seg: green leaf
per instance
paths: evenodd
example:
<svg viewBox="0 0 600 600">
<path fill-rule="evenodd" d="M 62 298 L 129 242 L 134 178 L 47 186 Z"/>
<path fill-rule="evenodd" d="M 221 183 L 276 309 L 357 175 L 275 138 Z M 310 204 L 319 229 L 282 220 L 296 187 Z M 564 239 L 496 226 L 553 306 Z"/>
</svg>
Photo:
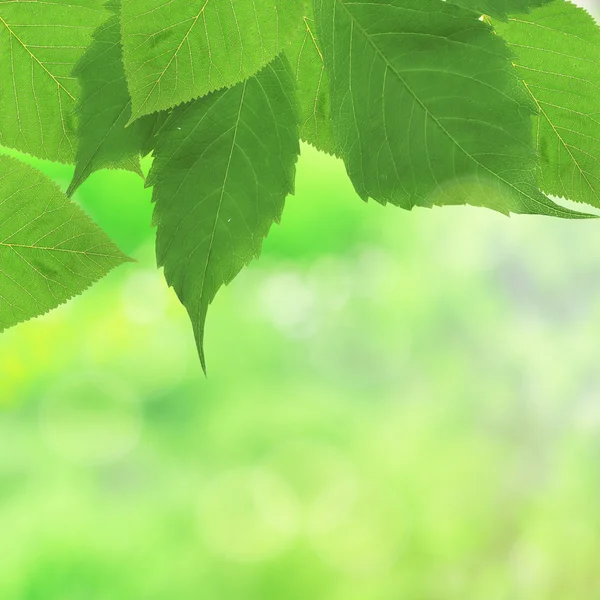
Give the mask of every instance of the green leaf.
<svg viewBox="0 0 600 600">
<path fill-rule="evenodd" d="M 80 293 L 115 267 L 128 260 L 109 239 L 78 206 L 69 200 L 50 179 L 32 167 L 11 157 L 0 155 L 0 331 L 26 320 L 45 313 Z"/>
<path fill-rule="evenodd" d="M 79 142 L 76 157 L 76 168 L 67 195 L 71 196 L 76 189 L 92 172 L 104 168 L 120 168 L 134 171 L 141 175 L 139 159 L 141 150 L 145 148 L 154 131 L 157 115 L 146 116 L 125 128 L 131 116 L 131 102 L 124 73 L 120 40 L 120 25 L 117 6 L 111 9 L 117 13 L 95 31 L 93 41 L 74 71 L 81 84 L 81 101 L 78 106 L 79 124 L 78 128 Z"/>
<path fill-rule="evenodd" d="M 279 221 L 287 194 L 293 193 L 295 170 L 299 147 L 293 76 L 287 60 L 278 57 L 255 76 L 231 88 L 213 93 L 206 97 L 175 109 L 161 130 L 154 153 L 155 160 L 146 185 L 154 185 L 153 198 L 156 204 L 153 222 L 157 225 L 157 263 L 164 267 L 166 280 L 174 289 L 190 315 L 203 368 L 205 364 L 203 345 L 204 326 L 208 306 L 221 286 L 230 282 L 243 267 L 259 254 L 262 242 L 272 223 Z"/>
<path fill-rule="evenodd" d="M 506 20 L 509 15 L 522 14 L 530 12 L 531 10 L 553 1 L 554 0 L 448 0 L 453 3 L 476 12 L 500 19 Z"/>
<path fill-rule="evenodd" d="M 357 191 L 364 200 L 371 197 L 382 203 L 389 202 L 410 210 L 415 205 L 470 204 L 489 207 L 505 213 L 534 213 L 565 217 L 582 216 L 557 205 L 538 190 L 536 179 L 536 154 L 533 147 L 532 122 L 535 107 L 523 88 L 511 63 L 511 53 L 499 36 L 473 13 L 439 0 L 315 0 L 315 16 L 331 85 L 335 142 Z"/>
<path fill-rule="evenodd" d="M 322 55 L 316 36 L 312 0 L 306 3 L 303 20 L 304 26 L 299 35 L 294 41 L 292 47 L 286 52 L 295 74 L 296 86 L 300 117 L 300 136 L 302 140 L 329 154 L 335 154 L 335 146 L 330 111 L 329 82 Z"/>
<path fill-rule="evenodd" d="M 67 3 L 47 0 L 20 2 L 12 0 L 0 0 L 0 139 L 0 144 L 41 158 L 67 163 L 74 162 L 76 143 L 76 122 L 73 113 L 79 93 L 79 84 L 71 72 L 91 40 L 92 32 L 108 15 L 102 8 L 102 0 L 71 0 Z"/>
<path fill-rule="evenodd" d="M 497 23 L 495 27 L 518 56 L 515 60 L 518 71 L 539 109 L 535 130 L 535 137 L 540 157 L 539 185 L 547 193 L 600 207 L 600 28 L 586 11 L 568 2 L 559 0 L 522 18 L 509 20 L 507 24 Z"/>
<path fill-rule="evenodd" d="M 152 127 L 141 148 L 141 154 L 143 157 L 148 155 L 154 150 L 158 134 L 162 127 L 166 122 L 171 112 L 170 110 L 168 111 L 163 111 L 142 117 L 142 120 L 147 119 L 152 119 Z M 135 123 L 129 126 L 132 127 Z"/>
<path fill-rule="evenodd" d="M 164 110 L 205 95 L 212 91 L 235 84 L 254 74 L 283 50 L 295 29 L 301 27 L 303 2 L 299 0 L 149 0 L 122 0 L 122 26 L 124 59 L 133 105 L 134 118 L 157 111 Z"/>
</svg>

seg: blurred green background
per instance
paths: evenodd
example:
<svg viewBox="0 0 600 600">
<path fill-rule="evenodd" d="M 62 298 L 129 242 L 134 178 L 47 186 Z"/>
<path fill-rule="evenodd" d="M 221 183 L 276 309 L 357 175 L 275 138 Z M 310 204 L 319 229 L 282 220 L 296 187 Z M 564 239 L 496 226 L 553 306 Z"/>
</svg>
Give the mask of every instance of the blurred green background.
<svg viewBox="0 0 600 600">
<path fill-rule="evenodd" d="M 298 169 L 297 193 L 289 199 L 281 226 L 274 226 L 260 258 L 219 294 L 209 313 L 206 345 L 209 377 L 202 375 L 186 313 L 154 267 L 150 193 L 134 174 L 110 171 L 94 174 L 75 198 L 138 263 L 119 268 L 76 301 L 0 335 L 0 600 L 590 600 L 600 598 L 600 371 L 600 231 L 598 223 L 506 216 L 469 207 L 406 211 L 359 201 L 340 162 L 304 146 Z M 33 161 L 65 188 L 72 168 Z"/>
</svg>

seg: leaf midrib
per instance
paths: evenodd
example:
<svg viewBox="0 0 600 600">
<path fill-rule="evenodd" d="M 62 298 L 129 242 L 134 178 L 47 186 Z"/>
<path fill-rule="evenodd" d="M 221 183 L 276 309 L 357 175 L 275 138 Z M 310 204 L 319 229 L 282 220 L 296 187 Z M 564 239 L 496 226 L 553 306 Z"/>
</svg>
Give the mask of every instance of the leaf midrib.
<svg viewBox="0 0 600 600">
<path fill-rule="evenodd" d="M 241 120 L 241 116 L 248 82 L 244 82 L 242 89 L 236 122 L 234 127 L 232 143 L 221 189 L 217 211 L 215 217 L 213 228 L 209 242 L 208 251 L 204 269 L 201 281 L 200 298 L 202 299 L 204 295 L 204 288 L 206 279 L 206 275 L 214 247 L 214 240 L 216 233 L 217 224 L 218 224 L 223 203 L 223 201 L 233 155 L 237 141 L 237 135 Z"/>
<path fill-rule="evenodd" d="M 536 204 L 543 206 L 541 202 L 520 189 L 497 173 L 496 173 L 467 152 L 462 146 L 439 121 L 411 88 L 401 74 L 397 71 L 362 25 L 358 21 L 348 7 L 344 4 L 343 0 L 334 0 L 338 3 L 361 32 L 383 61 L 388 69 L 394 73 L 401 83 L 425 112 L 438 127 L 459 149 L 462 152 L 471 160 L 486 171 L 507 185 L 518 193 L 526 197 Z"/>
<path fill-rule="evenodd" d="M 0 21 L 6 28 L 11 36 L 13 36 L 31 57 L 57 85 L 61 89 L 74 101 L 76 101 L 76 99 L 45 66 L 14 31 L 6 21 L 0 15 Z"/>
<path fill-rule="evenodd" d="M 187 41 L 199 19 L 201 15 L 203 15 L 204 11 L 210 0 L 205 0 L 203 5 L 197 15 L 193 19 L 192 23 L 178 46 L 168 62 L 160 74 L 141 105 L 135 116 L 131 118 L 130 123 L 137 119 L 141 115 L 147 104 L 149 99 L 158 85 L 160 85 L 163 77 L 177 56 L 183 45 Z M 193 64 L 192 69 L 193 71 Z"/>
<path fill-rule="evenodd" d="M 538 107 L 540 112 L 537 119 L 539 119 L 543 116 L 550 126 L 560 142 L 571 158 L 571 159 L 595 197 L 597 201 L 600 201 L 600 196 L 594 187 L 590 182 L 585 171 L 580 165 L 578 161 L 572 152 L 570 147 L 566 142 L 550 118 L 525 80 L 523 80 L 523 83 Z"/>
<path fill-rule="evenodd" d="M 114 258 L 118 255 L 97 252 L 93 252 L 82 250 L 77 250 L 52 247 L 23 244 L 0 242 L 0 247 L 15 248 L 22 248 L 30 250 L 63 252 L 68 253 L 79 254 L 87 256 L 94 256 L 108 258 Z"/>
</svg>

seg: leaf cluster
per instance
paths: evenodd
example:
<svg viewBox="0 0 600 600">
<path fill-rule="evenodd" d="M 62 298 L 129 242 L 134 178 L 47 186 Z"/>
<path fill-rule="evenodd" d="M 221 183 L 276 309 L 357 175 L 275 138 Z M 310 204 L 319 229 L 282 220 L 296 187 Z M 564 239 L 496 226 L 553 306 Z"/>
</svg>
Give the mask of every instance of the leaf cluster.
<svg viewBox="0 0 600 600">
<path fill-rule="evenodd" d="M 565 0 L 71 0 L 0 0 L 0 145 L 34 156 L 75 165 L 72 181 L 65 194 L 43 175 L 17 159 L 0 156 L 0 330 L 50 310 L 82 290 L 127 259 L 70 198 L 92 172 L 105 168 L 126 169 L 142 175 L 139 158 L 151 154 L 153 163 L 145 185 L 153 187 L 157 263 L 189 314 L 204 368 L 203 336 L 207 311 L 217 292 L 257 255 L 272 224 L 280 221 L 287 195 L 292 194 L 301 140 L 341 159 L 359 197 L 404 208 L 467 204 L 509 212 L 584 219 L 591 215 L 558 205 L 551 195 L 600 208 L 600 29 L 588 12 Z"/>
</svg>

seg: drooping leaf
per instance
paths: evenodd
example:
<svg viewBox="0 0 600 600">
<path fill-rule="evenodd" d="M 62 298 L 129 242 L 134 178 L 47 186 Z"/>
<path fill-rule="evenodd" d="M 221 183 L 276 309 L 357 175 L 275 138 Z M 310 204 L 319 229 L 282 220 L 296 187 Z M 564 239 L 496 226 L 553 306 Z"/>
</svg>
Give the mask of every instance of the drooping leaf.
<svg viewBox="0 0 600 600">
<path fill-rule="evenodd" d="M 78 128 L 79 142 L 76 157 L 76 168 L 67 193 L 70 196 L 92 172 L 104 168 L 121 168 L 141 173 L 139 161 L 140 153 L 147 145 L 153 131 L 157 115 L 146 116 L 125 128 L 131 116 L 131 102 L 123 68 L 118 9 L 117 5 L 110 7 L 114 15 L 99 27 L 94 33 L 93 41 L 76 67 L 74 73 L 79 79 L 81 86 L 81 101 L 78 106 L 79 122 Z"/>
<path fill-rule="evenodd" d="M 157 111 L 167 109 L 227 86 L 233 85 L 254 74 L 283 50 L 295 29 L 301 26 L 302 4 L 301 0 L 151 0 L 122 0 L 122 30 L 125 67 L 133 103 L 134 118 Z"/>
<path fill-rule="evenodd" d="M 80 293 L 115 267 L 128 260 L 97 225 L 75 204 L 68 199 L 53 182 L 40 172 L 14 158 L 0 155 L 0 331 L 26 320 L 45 313 Z"/>
<path fill-rule="evenodd" d="M 230 282 L 243 267 L 259 254 L 262 242 L 272 223 L 280 220 L 286 196 L 293 192 L 295 168 L 299 147 L 293 77 L 288 61 L 279 56 L 256 75 L 229 89 L 218 91 L 174 110 L 161 130 L 156 142 L 154 163 L 146 185 L 154 185 L 154 221 L 157 226 L 157 263 L 164 267 L 166 280 L 175 290 L 190 315 L 202 364 L 205 367 L 203 344 L 204 328 L 208 306 L 221 286 Z"/>
<path fill-rule="evenodd" d="M 535 106 L 524 90 L 511 63 L 512 54 L 499 36 L 473 13 L 439 0 L 315 0 L 315 18 L 331 85 L 335 142 L 357 191 L 364 200 L 371 197 L 382 203 L 389 202 L 408 209 L 416 205 L 470 204 L 489 207 L 505 213 L 534 213 L 566 217 L 579 215 L 557 205 L 539 191 L 536 181 L 536 154 L 533 147 L 532 122 Z"/>
<path fill-rule="evenodd" d="M 448 0 L 452 3 L 488 16 L 504 20 L 510 15 L 525 14 L 536 8 L 553 1 L 554 0 Z"/>
<path fill-rule="evenodd" d="M 600 207 L 600 28 L 585 10 L 563 0 L 558 0 L 520 19 L 510 19 L 508 23 L 497 23 L 496 28 L 518 56 L 515 60 L 518 71 L 539 109 L 534 135 L 540 156 L 539 186 L 547 193 Z"/>
<path fill-rule="evenodd" d="M 20 2 L 12 0 L 0 0 L 0 144 L 41 158 L 67 163 L 73 162 L 76 148 L 76 122 L 73 113 L 79 94 L 79 84 L 71 72 L 91 41 L 92 32 L 109 15 L 102 8 L 103 0 L 70 0 L 66 2 L 43 0 Z"/>
<path fill-rule="evenodd" d="M 330 114 L 330 105 L 329 84 L 322 53 L 316 40 L 313 8 L 311 0 L 305 3 L 305 9 L 303 18 L 304 26 L 290 48 L 287 53 L 295 75 L 300 118 L 300 135 L 301 139 L 321 150 L 331 154 L 335 154 L 335 146 L 333 138 L 333 131 Z"/>
</svg>

